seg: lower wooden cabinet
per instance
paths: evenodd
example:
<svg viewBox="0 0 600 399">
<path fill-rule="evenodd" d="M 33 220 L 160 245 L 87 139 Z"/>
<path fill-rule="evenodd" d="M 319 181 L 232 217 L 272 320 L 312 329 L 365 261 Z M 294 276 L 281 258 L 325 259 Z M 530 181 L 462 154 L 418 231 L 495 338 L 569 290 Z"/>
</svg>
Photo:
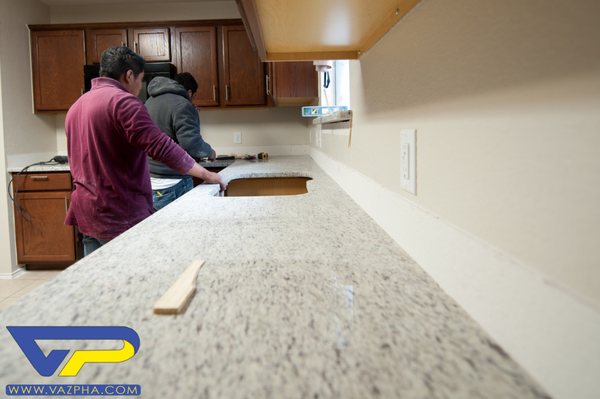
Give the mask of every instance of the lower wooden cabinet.
<svg viewBox="0 0 600 399">
<path fill-rule="evenodd" d="M 13 176 L 14 197 L 15 225 L 18 263 L 32 265 L 55 265 L 64 267 L 73 263 L 78 259 L 76 232 L 74 227 L 65 225 L 64 221 L 71 197 L 71 178 L 69 173 L 30 173 Z"/>
</svg>

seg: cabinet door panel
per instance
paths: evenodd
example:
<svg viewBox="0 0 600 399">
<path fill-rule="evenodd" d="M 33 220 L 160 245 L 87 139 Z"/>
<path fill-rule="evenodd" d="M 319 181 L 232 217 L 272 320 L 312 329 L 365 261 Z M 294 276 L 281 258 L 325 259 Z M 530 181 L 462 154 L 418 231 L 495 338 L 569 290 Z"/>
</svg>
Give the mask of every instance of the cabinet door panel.
<svg viewBox="0 0 600 399">
<path fill-rule="evenodd" d="M 76 261 L 75 232 L 73 227 L 65 225 L 64 221 L 71 193 L 59 191 L 60 192 L 32 192 L 18 193 L 16 197 L 15 212 L 18 263 L 67 263 Z"/>
<path fill-rule="evenodd" d="M 178 72 L 188 72 L 192 74 L 198 83 L 198 90 L 193 99 L 193 103 L 198 106 L 214 106 L 219 104 L 218 91 L 218 76 L 216 28 L 213 26 L 201 26 L 197 27 L 184 27 L 175 29 L 176 35 L 177 57 L 176 64 Z"/>
<path fill-rule="evenodd" d="M 309 62 L 277 62 L 273 63 L 273 95 L 276 97 L 318 97 L 318 76 L 313 63 Z"/>
<path fill-rule="evenodd" d="M 134 50 L 149 62 L 162 61 L 170 61 L 171 57 L 170 50 L 170 45 L 169 28 L 147 28 L 145 29 L 133 29 L 134 46 Z"/>
<path fill-rule="evenodd" d="M 222 26 L 222 42 L 224 86 L 221 91 L 225 98 L 224 105 L 260 105 L 265 104 L 265 92 L 264 87 L 265 81 L 263 65 L 259 58 L 257 53 L 253 50 L 243 25 L 237 25 L 233 26 Z"/>
<path fill-rule="evenodd" d="M 112 29 L 91 29 L 86 31 L 86 41 L 87 63 L 90 64 L 100 63 L 100 59 L 102 52 L 109 48 L 119 46 L 127 46 L 127 30 L 118 28 Z"/>
<path fill-rule="evenodd" d="M 32 64 L 34 91 L 34 106 L 36 111 L 66 111 L 77 99 L 81 94 L 84 88 L 83 69 L 85 62 L 85 43 L 83 30 L 53 30 L 49 31 L 32 31 L 31 35 L 32 41 Z"/>
</svg>

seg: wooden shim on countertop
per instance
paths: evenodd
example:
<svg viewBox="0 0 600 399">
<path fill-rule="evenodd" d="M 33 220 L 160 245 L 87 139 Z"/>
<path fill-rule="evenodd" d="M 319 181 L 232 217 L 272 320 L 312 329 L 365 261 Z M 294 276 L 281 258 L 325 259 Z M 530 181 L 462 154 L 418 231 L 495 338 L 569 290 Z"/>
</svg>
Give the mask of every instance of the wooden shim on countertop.
<svg viewBox="0 0 600 399">
<path fill-rule="evenodd" d="M 198 272 L 204 263 L 204 260 L 196 260 L 186 269 L 155 304 L 154 309 L 154 314 L 179 314 L 184 312 L 195 292 L 196 288 L 195 284 Z"/>
</svg>

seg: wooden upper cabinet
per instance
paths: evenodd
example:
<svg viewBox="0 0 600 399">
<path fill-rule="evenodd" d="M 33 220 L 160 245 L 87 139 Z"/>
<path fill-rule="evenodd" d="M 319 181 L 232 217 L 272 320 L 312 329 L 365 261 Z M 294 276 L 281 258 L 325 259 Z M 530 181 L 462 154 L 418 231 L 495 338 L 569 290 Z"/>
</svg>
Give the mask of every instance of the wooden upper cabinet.
<svg viewBox="0 0 600 399">
<path fill-rule="evenodd" d="M 152 62 L 163 61 L 167 62 L 171 60 L 170 41 L 170 31 L 168 27 L 162 27 L 158 28 L 137 28 L 131 29 L 132 40 L 129 42 L 134 44 L 133 50 L 144 58 L 148 62 Z"/>
<path fill-rule="evenodd" d="M 176 66 L 179 73 L 184 72 L 188 72 L 192 74 L 198 83 L 198 90 L 193 98 L 193 103 L 198 106 L 215 106 L 219 105 L 219 91 L 218 70 L 217 51 L 216 26 L 191 26 L 189 27 L 177 27 L 175 30 L 175 44 L 176 48 L 174 52 Z"/>
<path fill-rule="evenodd" d="M 85 48 L 84 30 L 59 30 L 31 31 L 32 66 L 34 99 L 34 111 L 66 111 L 77 99 L 83 91 L 84 85 L 83 66 L 86 62 L 85 55 Z"/>
<path fill-rule="evenodd" d="M 223 58 L 221 63 L 222 75 L 222 81 L 221 94 L 223 97 L 222 105 L 230 106 L 241 105 L 261 105 L 265 104 L 265 77 L 263 64 L 260 59 L 256 51 L 253 50 L 247 34 L 243 25 L 225 25 L 221 27 L 221 47 Z"/>
<path fill-rule="evenodd" d="M 123 28 L 101 28 L 97 29 L 86 29 L 86 58 L 87 64 L 99 64 L 101 55 L 108 48 L 119 46 L 127 46 L 127 29 Z"/>
<path fill-rule="evenodd" d="M 310 105 L 318 103 L 318 75 L 311 60 L 306 62 L 274 62 L 269 65 L 269 76 L 267 82 L 267 94 L 271 96 L 276 105 Z"/>
<path fill-rule="evenodd" d="M 309 94 L 314 73 L 309 66 L 298 67 L 288 62 L 273 67 L 274 73 L 265 76 L 265 66 L 252 46 L 243 24 L 238 20 L 208 20 L 200 21 L 109 23 L 54 25 L 29 25 L 31 36 L 33 87 L 35 112 L 49 111 L 54 112 L 67 111 L 84 91 L 83 65 L 98 64 L 102 54 L 107 48 L 126 45 L 142 56 L 148 63 L 161 62 L 171 62 L 176 65 L 178 72 L 190 72 L 198 82 L 199 88 L 193 99 L 195 106 L 254 106 L 267 104 L 266 83 L 274 90 L 276 97 L 268 97 L 271 105 L 274 101 L 278 105 L 290 105 L 283 100 L 313 97 L 317 95 Z"/>
</svg>

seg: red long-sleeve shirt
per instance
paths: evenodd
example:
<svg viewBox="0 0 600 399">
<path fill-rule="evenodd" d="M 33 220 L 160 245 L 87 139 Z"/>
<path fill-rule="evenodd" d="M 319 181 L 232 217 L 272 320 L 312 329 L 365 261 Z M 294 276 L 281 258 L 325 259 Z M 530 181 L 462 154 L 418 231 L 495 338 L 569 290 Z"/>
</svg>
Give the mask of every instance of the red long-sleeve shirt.
<svg viewBox="0 0 600 399">
<path fill-rule="evenodd" d="M 147 160 L 148 155 L 183 174 L 189 171 L 195 162 L 188 154 L 154 124 L 141 100 L 131 94 L 116 80 L 104 77 L 93 79 L 91 90 L 79 98 L 68 111 L 65 122 L 70 169 L 75 187 L 65 221 L 68 225 L 76 225 L 82 233 L 103 240 L 114 238 L 153 213 L 152 195 Z"/>
</svg>

